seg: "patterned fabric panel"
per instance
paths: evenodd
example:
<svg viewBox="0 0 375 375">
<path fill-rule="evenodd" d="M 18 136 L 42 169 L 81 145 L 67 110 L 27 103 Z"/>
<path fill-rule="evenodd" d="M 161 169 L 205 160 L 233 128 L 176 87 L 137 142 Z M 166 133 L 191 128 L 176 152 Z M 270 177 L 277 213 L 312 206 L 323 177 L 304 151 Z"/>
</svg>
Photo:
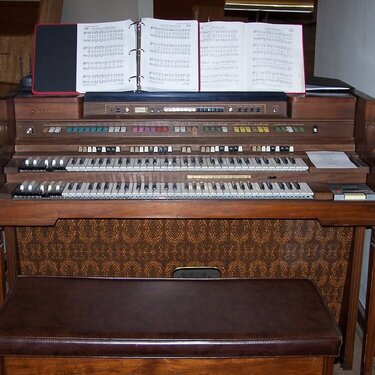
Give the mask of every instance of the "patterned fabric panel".
<svg viewBox="0 0 375 375">
<path fill-rule="evenodd" d="M 142 220 L 61 220 L 53 227 L 22 227 L 17 229 L 21 273 L 28 275 L 59 276 L 151 277 L 170 277 L 176 267 L 195 266 L 210 266 L 220 268 L 223 277 L 230 278 L 311 278 L 316 282 L 337 322 L 341 313 L 344 287 L 348 270 L 348 263 L 353 235 L 353 228 L 343 227 L 321 227 L 317 221 L 309 220 L 190 220 L 144 219 Z"/>
</svg>

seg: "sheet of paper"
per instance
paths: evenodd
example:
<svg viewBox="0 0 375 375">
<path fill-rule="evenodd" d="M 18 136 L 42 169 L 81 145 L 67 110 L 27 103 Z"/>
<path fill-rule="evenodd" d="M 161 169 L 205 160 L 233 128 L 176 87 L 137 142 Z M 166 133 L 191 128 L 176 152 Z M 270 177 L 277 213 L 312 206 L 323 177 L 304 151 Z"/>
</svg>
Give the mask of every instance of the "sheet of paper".
<svg viewBox="0 0 375 375">
<path fill-rule="evenodd" d="M 154 91 L 162 90 L 175 91 L 198 91 L 198 21 L 172 21 L 147 18 L 142 18 L 141 41 L 141 85 L 143 90 Z"/>
<path fill-rule="evenodd" d="M 246 55 L 244 47 L 245 33 L 246 28 L 244 23 L 236 22 L 209 22 L 200 24 L 200 83 L 201 91 L 246 91 L 246 82 L 243 78 L 246 73 Z"/>
<path fill-rule="evenodd" d="M 310 160 L 315 166 L 317 168 L 358 168 L 355 164 L 351 162 L 349 158 L 344 152 L 328 151 L 309 151 L 311 152 L 306 152 Z"/>
<path fill-rule="evenodd" d="M 248 34 L 246 47 L 248 56 L 247 80 L 248 86 L 248 90 L 255 91 L 282 91 L 290 93 L 305 92 L 302 29 L 302 25 L 281 25 L 261 23 L 247 23 Z"/>
<path fill-rule="evenodd" d="M 82 93 L 90 91 L 117 91 L 132 90 L 136 88 L 136 80 L 130 78 L 136 74 L 136 62 L 135 53 L 129 52 L 136 48 L 136 39 L 135 28 L 130 20 L 111 22 L 87 24 L 77 24 L 77 66 L 76 79 L 77 91 Z"/>
</svg>

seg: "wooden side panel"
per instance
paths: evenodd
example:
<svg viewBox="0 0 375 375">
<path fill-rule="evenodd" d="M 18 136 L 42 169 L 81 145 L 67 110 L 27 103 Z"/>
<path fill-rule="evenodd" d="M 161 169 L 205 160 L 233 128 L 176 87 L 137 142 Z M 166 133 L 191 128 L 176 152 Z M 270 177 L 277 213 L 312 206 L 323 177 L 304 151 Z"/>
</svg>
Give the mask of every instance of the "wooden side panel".
<svg viewBox="0 0 375 375">
<path fill-rule="evenodd" d="M 374 363 L 375 349 L 375 228 L 373 228 L 371 241 L 370 254 L 369 268 L 368 277 L 367 298 L 366 305 L 367 306 L 366 313 L 365 331 L 364 334 L 362 352 L 362 368 L 361 368 L 363 375 L 372 375 L 373 367 Z"/>
<path fill-rule="evenodd" d="M 5 268 L 5 250 L 3 240 L 3 231 L 1 227 L 0 229 L 0 307 L 3 302 L 5 297 L 6 289 Z"/>
<path fill-rule="evenodd" d="M 10 357 L 5 359 L 7 375 L 48 375 L 52 374 L 67 375 L 81 375 L 85 374 L 96 375 L 132 375 L 136 374 L 169 375 L 204 375 L 208 374 L 223 375 L 235 374 L 240 375 L 281 375 L 318 375 L 322 374 L 329 375 L 329 372 L 323 372 L 325 367 L 325 359 L 313 357 L 309 358 L 262 358 L 240 359 L 125 359 L 71 358 L 67 359 L 59 358 L 32 358 Z"/>
</svg>

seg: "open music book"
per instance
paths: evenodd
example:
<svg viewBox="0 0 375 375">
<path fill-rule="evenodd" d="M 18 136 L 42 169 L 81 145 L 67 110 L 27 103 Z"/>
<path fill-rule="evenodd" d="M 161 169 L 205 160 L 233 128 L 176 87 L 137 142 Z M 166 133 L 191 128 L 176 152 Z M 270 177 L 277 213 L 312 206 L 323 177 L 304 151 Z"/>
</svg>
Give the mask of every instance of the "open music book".
<svg viewBox="0 0 375 375">
<path fill-rule="evenodd" d="M 130 20 L 76 25 L 76 56 L 75 79 L 76 91 L 81 93 L 137 90 L 152 91 L 270 91 L 305 92 L 302 32 L 302 25 L 285 25 L 258 23 L 220 22 L 174 21 L 145 18 L 134 23 Z M 52 25 L 57 28 L 64 25 Z M 51 35 L 50 29 L 48 35 L 50 41 Z"/>
</svg>

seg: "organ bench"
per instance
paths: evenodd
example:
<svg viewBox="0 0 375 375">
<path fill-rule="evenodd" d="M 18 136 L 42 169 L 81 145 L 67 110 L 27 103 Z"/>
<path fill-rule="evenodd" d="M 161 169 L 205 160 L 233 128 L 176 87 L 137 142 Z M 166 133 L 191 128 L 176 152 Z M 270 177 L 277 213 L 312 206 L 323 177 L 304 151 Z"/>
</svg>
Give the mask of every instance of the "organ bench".
<svg viewBox="0 0 375 375">
<path fill-rule="evenodd" d="M 300 374 L 332 374 L 333 359 L 339 354 L 341 339 L 338 328 L 315 287 L 309 280 L 185 279 L 128 279 L 26 278 L 18 279 L 10 297 L 5 304 L 0 321 L 0 353 L 5 355 L 6 374 L 70 374 L 85 373 L 106 374 L 110 373 L 129 374 L 195 374 L 199 373 L 234 374 Z M 89 368 L 98 365 L 93 372 Z"/>
</svg>

